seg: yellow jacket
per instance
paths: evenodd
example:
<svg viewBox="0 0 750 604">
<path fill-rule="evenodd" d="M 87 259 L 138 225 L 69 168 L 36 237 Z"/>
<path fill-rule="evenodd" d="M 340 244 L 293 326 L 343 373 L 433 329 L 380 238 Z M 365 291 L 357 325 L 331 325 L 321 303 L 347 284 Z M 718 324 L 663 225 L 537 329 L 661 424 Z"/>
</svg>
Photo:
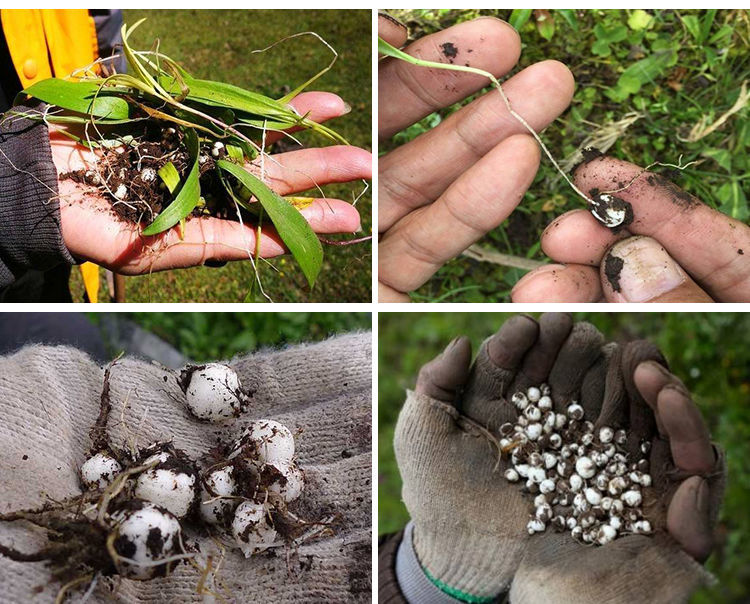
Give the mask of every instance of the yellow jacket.
<svg viewBox="0 0 750 604">
<path fill-rule="evenodd" d="M 55 76 L 64 77 L 96 60 L 99 54 L 96 25 L 88 10 L 82 9 L 1 9 L 0 16 L 3 31 L 15 70 L 24 89 L 38 81 Z M 80 266 L 89 301 L 94 302 L 98 301 L 98 266 L 87 262 Z"/>
</svg>

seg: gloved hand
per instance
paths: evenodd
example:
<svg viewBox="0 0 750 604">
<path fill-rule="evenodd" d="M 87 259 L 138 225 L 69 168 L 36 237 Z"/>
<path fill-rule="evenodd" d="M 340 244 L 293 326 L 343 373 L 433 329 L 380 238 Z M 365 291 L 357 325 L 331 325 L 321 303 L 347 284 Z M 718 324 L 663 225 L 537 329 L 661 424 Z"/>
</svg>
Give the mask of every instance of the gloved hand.
<svg viewBox="0 0 750 604">
<path fill-rule="evenodd" d="M 502 478 L 508 462 L 499 460 L 497 447 L 492 441 L 500 424 L 515 420 L 518 412 L 508 398 L 518 390 L 547 381 L 552 387 L 556 404 L 563 405 L 582 390 L 585 399 L 601 400 L 610 348 L 603 348 L 603 337 L 588 323 L 573 324 L 571 317 L 561 314 L 546 314 L 538 322 L 526 316 L 514 316 L 484 343 L 470 371 L 471 353 L 468 338 L 455 339 L 442 354 L 421 369 L 415 393 L 410 393 L 397 423 L 394 446 L 403 481 L 403 498 L 414 524 L 413 548 L 424 570 L 438 587 L 459 597 L 492 598 L 509 587 L 529 538 L 526 527 L 530 497 Z"/>
<path fill-rule="evenodd" d="M 654 357 L 653 345 L 639 340 L 618 349 L 611 358 L 603 399 L 583 398 L 582 403 L 587 417 L 596 419 L 595 432 L 603 425 L 628 430 L 628 447 L 632 453 L 644 441 L 652 443 L 649 458 L 652 487 L 644 490 L 644 514 L 654 528 L 654 536 L 632 535 L 619 538 L 601 547 L 580 545 L 567 533 L 554 533 L 549 530 L 532 538 L 513 582 L 510 599 L 514 604 L 544 601 L 592 603 L 684 602 L 699 585 L 711 579 L 699 563 L 707 558 L 713 546 L 713 531 L 723 494 L 726 470 L 722 453 L 711 445 L 707 429 L 685 386 L 660 363 L 643 360 Z"/>
<path fill-rule="evenodd" d="M 111 368 L 111 411 L 108 425 L 110 442 L 126 449 L 136 438 L 139 447 L 170 438 L 193 459 L 203 458 L 218 441 L 233 442 L 251 419 L 271 418 L 283 423 L 292 431 L 303 430 L 295 440 L 299 463 L 305 472 L 305 491 L 292 509 L 303 520 L 318 520 L 335 515 L 332 529 L 294 549 L 278 548 L 275 556 L 261 553 L 246 560 L 238 549 L 220 550 L 214 540 L 198 531 L 185 527 L 187 543 L 200 545 L 199 561 L 205 566 L 207 555 L 213 556 L 213 570 L 220 566 L 215 585 L 205 584 L 231 601 L 318 602 L 369 602 L 371 598 L 371 362 L 369 333 L 336 337 L 325 342 L 254 354 L 231 362 L 244 387 L 255 392 L 248 413 L 225 425 L 199 423 L 179 402 L 185 400 L 172 371 L 128 357 L 120 360 Z M 37 508 L 47 500 L 61 501 L 80 493 L 78 471 L 91 444 L 88 431 L 97 417 L 104 371 L 81 352 L 72 348 L 27 346 L 16 354 L 0 358 L 0 512 Z M 197 590 L 201 572 L 189 564 L 180 564 L 170 577 L 143 582 L 100 578 L 88 602 L 205 602 Z M 3 602 L 52 602 L 62 585 L 50 579 L 49 569 L 42 563 L 17 563 L 0 554 L 0 582 Z M 0 543 L 25 553 L 37 552 L 45 545 L 40 533 L 23 522 L 0 522 Z"/>
</svg>

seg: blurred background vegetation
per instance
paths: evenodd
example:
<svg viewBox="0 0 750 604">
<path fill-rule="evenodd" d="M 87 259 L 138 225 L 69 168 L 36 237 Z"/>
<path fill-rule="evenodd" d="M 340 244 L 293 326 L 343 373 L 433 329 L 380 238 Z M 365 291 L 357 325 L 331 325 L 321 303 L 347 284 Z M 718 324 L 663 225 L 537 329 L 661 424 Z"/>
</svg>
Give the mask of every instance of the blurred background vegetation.
<svg viewBox="0 0 750 604">
<path fill-rule="evenodd" d="M 568 65 L 578 83 L 571 107 L 543 132 L 542 138 L 554 156 L 569 170 L 577 163 L 576 149 L 593 144 L 590 136 L 608 140 L 608 154 L 644 166 L 656 161 L 670 163 L 698 161 L 685 171 L 655 169 L 713 207 L 745 223 L 750 219 L 750 124 L 747 105 L 750 80 L 750 10 L 633 10 L 431 9 L 387 11 L 408 25 L 412 40 L 484 14 L 507 20 L 522 34 L 522 57 L 511 75 L 536 62 L 554 58 Z M 581 206 L 581 201 L 564 182 L 545 157 L 534 182 L 513 215 L 480 242 L 481 247 L 516 256 L 545 261 L 539 242 L 542 231 L 553 218 Z M 449 263 L 412 296 L 417 301 L 509 301 L 510 290 L 525 271 L 459 257 Z M 428 116 L 378 148 L 383 153 L 439 124 L 444 118 L 478 96 Z M 708 128 L 739 102 L 744 106 L 722 126 L 709 133 Z"/>
<path fill-rule="evenodd" d="M 706 565 L 719 578 L 716 586 L 695 596 L 694 603 L 750 601 L 750 436 L 750 349 L 747 345 L 747 335 L 750 331 L 750 313 L 573 313 L 576 319 L 590 321 L 610 340 L 621 341 L 645 337 L 657 344 L 668 359 L 672 371 L 684 381 L 702 412 L 713 437 L 727 452 L 729 479 L 717 533 L 718 545 Z M 413 388 L 419 368 L 440 353 L 453 337 L 464 334 L 470 337 L 475 354 L 484 339 L 496 331 L 511 313 L 379 313 L 378 485 L 379 534 L 395 531 L 404 526 L 409 517 L 400 499 L 401 483 L 392 448 L 394 426 L 407 388 Z"/>
<path fill-rule="evenodd" d="M 142 18 L 148 18 L 134 33 L 131 40 L 135 49 L 149 49 L 158 37 L 161 50 L 179 62 L 196 77 L 228 82 L 278 99 L 330 63 L 331 52 L 320 42 L 309 36 L 289 40 L 263 53 L 250 54 L 252 50 L 263 48 L 294 33 L 314 30 L 340 53 L 336 65 L 310 88 L 336 93 L 352 106 L 352 112 L 329 123 L 352 144 L 371 149 L 371 10 L 273 10 L 124 10 L 124 23 L 131 24 Z M 364 243 L 350 246 L 324 246 L 325 258 L 322 271 L 314 290 L 310 290 L 291 256 L 269 260 L 278 272 L 267 265 L 260 265 L 265 292 L 276 302 L 371 301 L 371 245 Z M 239 302 L 264 300 L 247 299 L 255 277 L 250 262 L 233 262 L 221 268 L 198 267 L 126 278 L 128 302 Z M 351 201 L 364 190 L 363 182 L 322 187 L 326 196 Z M 362 236 L 371 234 L 371 197 L 368 192 L 356 204 L 362 219 Z M 73 271 L 74 279 L 71 286 L 76 301 L 83 301 L 83 285 L 78 271 Z M 302 132 L 299 138 L 306 146 L 327 144 L 322 138 Z M 102 295 L 107 290 L 102 274 Z"/>
<path fill-rule="evenodd" d="M 336 334 L 371 329 L 371 314 L 363 312 L 194 312 L 172 312 L 102 313 L 88 312 L 87 315 L 90 321 L 102 329 L 105 341 L 109 341 L 110 332 L 106 327 L 104 318 L 109 315 L 132 323 L 164 340 L 191 361 L 202 362 L 230 358 L 238 354 L 251 352 L 259 348 L 274 347 L 298 343 L 319 341 Z M 120 350 L 110 350 L 111 355 L 118 354 Z"/>
</svg>

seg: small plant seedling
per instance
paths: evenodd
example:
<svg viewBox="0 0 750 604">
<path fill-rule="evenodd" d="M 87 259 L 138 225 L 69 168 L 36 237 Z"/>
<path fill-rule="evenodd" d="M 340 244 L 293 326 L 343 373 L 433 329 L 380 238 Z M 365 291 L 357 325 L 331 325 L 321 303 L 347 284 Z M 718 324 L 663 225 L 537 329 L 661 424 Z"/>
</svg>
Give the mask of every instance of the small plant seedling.
<svg viewBox="0 0 750 604">
<path fill-rule="evenodd" d="M 666 166 L 681 170 L 695 162 L 684 165 L 678 165 L 655 162 L 645 168 L 625 186 L 615 190 L 607 191 L 591 191 L 591 195 L 587 195 L 576 186 L 560 166 L 537 133 L 520 114 L 514 110 L 500 83 L 491 72 L 466 65 L 448 64 L 418 59 L 396 48 L 378 37 L 378 52 L 382 55 L 405 61 L 418 66 L 446 70 L 458 71 L 476 74 L 488 78 L 493 86 L 499 93 L 510 115 L 528 131 L 540 146 L 554 167 L 561 175 L 575 193 L 585 200 L 589 210 L 596 219 L 605 226 L 614 230 L 625 228 L 634 218 L 631 204 L 613 194 L 628 188 L 642 173 L 655 166 Z"/>
<path fill-rule="evenodd" d="M 50 104 L 43 114 L 24 111 L 23 116 L 67 126 L 63 133 L 88 148 L 97 150 L 96 166 L 63 176 L 96 187 L 120 216 L 135 223 L 147 222 L 140 234 L 154 237 L 194 216 L 208 215 L 253 223 L 259 227 L 266 215 L 299 265 L 311 288 L 319 275 L 323 259 L 322 244 L 293 202 L 278 195 L 263 180 L 265 162 L 274 160 L 265 150 L 266 132 L 287 132 L 290 128 L 314 131 L 329 141 L 346 144 L 346 140 L 334 130 L 294 111 L 288 103 L 333 66 L 338 54 L 313 31 L 291 36 L 314 35 L 335 55 L 328 66 L 278 100 L 225 83 L 195 78 L 175 61 L 160 51 L 158 41 L 150 51 L 134 50 L 128 40 L 141 21 L 122 28 L 122 51 L 128 63 L 128 73 L 104 75 L 101 60 L 76 72 L 68 79 L 51 78 L 38 82 L 20 93 L 17 103 L 31 97 Z M 261 167 L 261 178 L 248 174 L 243 165 L 257 158 Z M 248 251 L 251 260 L 259 257 L 259 245 Z"/>
</svg>

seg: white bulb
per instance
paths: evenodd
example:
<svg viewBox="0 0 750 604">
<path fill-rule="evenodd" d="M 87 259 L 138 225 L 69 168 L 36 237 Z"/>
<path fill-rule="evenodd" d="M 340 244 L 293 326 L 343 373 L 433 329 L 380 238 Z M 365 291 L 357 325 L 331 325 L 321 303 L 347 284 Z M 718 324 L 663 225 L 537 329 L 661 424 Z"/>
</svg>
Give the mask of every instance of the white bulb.
<svg viewBox="0 0 750 604">
<path fill-rule="evenodd" d="M 115 538 L 113 544 L 116 552 L 122 557 L 133 560 L 130 562 L 119 559 L 114 561 L 121 576 L 139 580 L 146 580 L 166 574 L 167 569 L 166 565 L 143 565 L 164 559 L 174 554 L 179 542 L 179 537 L 181 530 L 179 522 L 171 513 L 153 504 L 137 502 L 140 503 L 139 509 L 122 510 L 113 514 Z"/>
<path fill-rule="evenodd" d="M 255 459 L 263 463 L 271 464 L 280 468 L 289 466 L 293 459 L 295 451 L 294 437 L 287 427 L 276 421 L 263 419 L 254 421 L 245 429 L 242 435 L 235 445 L 228 459 L 233 459 L 243 447 L 249 446 L 253 449 L 252 454 L 256 455 Z"/>
<path fill-rule="evenodd" d="M 144 466 L 158 459 L 161 464 L 140 474 L 136 481 L 135 496 L 164 508 L 178 518 L 183 518 L 190 512 L 195 500 L 196 490 L 196 473 L 186 464 L 176 459 L 173 455 L 166 452 L 162 452 L 145 459 Z"/>
<path fill-rule="evenodd" d="M 219 422 L 238 416 L 243 410 L 245 397 L 241 390 L 239 379 L 235 371 L 227 365 L 215 363 L 210 363 L 205 365 L 183 370 L 181 379 L 184 379 L 185 385 L 186 404 L 191 413 L 200 419 L 212 422 Z"/>
<path fill-rule="evenodd" d="M 237 485 L 233 475 L 233 466 L 225 466 L 209 473 L 204 479 L 204 485 L 202 486 L 200 512 L 202 519 L 210 524 L 224 524 L 229 514 L 233 513 L 237 501 L 216 497 L 230 497 L 236 494 Z M 210 488 L 211 493 L 206 487 Z"/>
<path fill-rule="evenodd" d="M 84 462 L 81 468 L 81 476 L 84 486 L 88 489 L 102 489 L 107 487 L 122 470 L 120 463 L 110 455 L 104 452 L 99 452 Z"/>
<path fill-rule="evenodd" d="M 237 507 L 232 525 L 232 533 L 238 545 L 247 559 L 254 554 L 269 548 L 276 541 L 277 533 L 269 521 L 264 506 L 251 501 L 245 501 Z"/>
</svg>

